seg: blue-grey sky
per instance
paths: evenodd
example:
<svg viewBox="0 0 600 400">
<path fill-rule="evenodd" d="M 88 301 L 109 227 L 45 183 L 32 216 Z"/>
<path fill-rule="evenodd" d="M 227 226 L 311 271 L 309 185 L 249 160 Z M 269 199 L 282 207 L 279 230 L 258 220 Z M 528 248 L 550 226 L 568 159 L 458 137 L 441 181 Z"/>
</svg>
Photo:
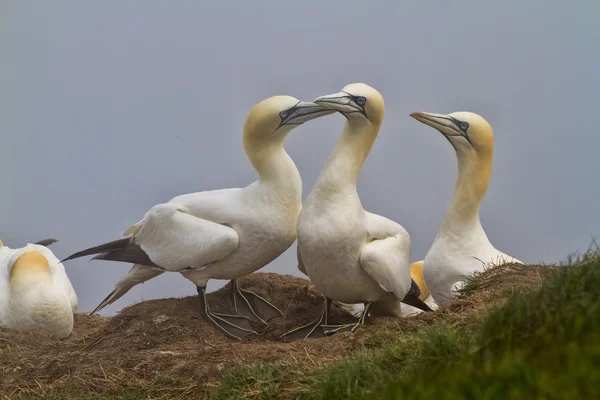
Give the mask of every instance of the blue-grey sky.
<svg viewBox="0 0 600 400">
<path fill-rule="evenodd" d="M 139 220 L 150 207 L 182 193 L 247 185 L 257 178 L 241 146 L 241 130 L 246 114 L 256 102 L 275 94 L 288 94 L 304 100 L 340 90 L 347 83 L 364 82 L 380 90 L 386 101 L 386 113 L 382 130 L 359 178 L 359 193 L 366 209 L 399 221 L 411 233 L 413 260 L 422 259 L 432 243 L 454 185 L 456 166 L 454 151 L 438 132 L 408 117 L 416 110 L 446 113 L 463 110 L 479 113 L 491 123 L 496 137 L 492 180 L 481 211 L 483 225 L 494 246 L 527 262 L 552 262 L 588 245 L 591 236 L 600 234 L 599 186 L 600 107 L 600 4 L 596 1 L 512 1 L 492 2 L 460 1 L 254 1 L 250 2 L 160 1 L 33 1 L 1 0 L 0 5 L 0 143 L 1 158 L 0 237 L 11 247 L 53 236 L 61 241 L 51 246 L 58 257 L 120 237 L 120 232 Z M 336 114 L 306 124 L 291 132 L 285 146 L 301 172 L 306 197 L 342 127 L 344 118 Z M 91 311 L 111 290 L 116 280 L 130 268 L 128 264 L 76 260 L 65 265 L 80 300 L 80 311 Z M 110 315 L 128 304 L 144 299 L 194 294 L 195 288 L 178 274 L 165 274 L 136 288 L 102 313 Z M 294 247 L 262 270 L 297 275 Z M 212 281 L 210 290 L 225 282 Z"/>
</svg>

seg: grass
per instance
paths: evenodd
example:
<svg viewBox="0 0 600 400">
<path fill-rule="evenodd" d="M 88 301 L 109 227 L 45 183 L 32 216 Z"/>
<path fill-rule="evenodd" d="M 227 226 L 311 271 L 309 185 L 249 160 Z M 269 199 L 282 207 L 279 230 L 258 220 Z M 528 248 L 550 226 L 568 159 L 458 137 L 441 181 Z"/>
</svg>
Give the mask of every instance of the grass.
<svg viewBox="0 0 600 400">
<path fill-rule="evenodd" d="M 458 363 L 443 366 L 437 373 L 420 375 L 404 374 L 389 386 L 385 394 L 387 398 L 398 398 L 433 399 L 442 396 L 446 398 L 551 398 L 600 397 L 600 386 L 592 382 L 600 382 L 600 258 L 597 253 L 592 257 L 588 256 L 579 265 L 555 270 L 546 275 L 541 289 L 531 292 L 519 291 L 510 296 L 504 306 L 490 313 L 483 324 L 477 340 L 479 348 L 475 353 L 464 356 Z"/>
<path fill-rule="evenodd" d="M 206 394 L 208 399 L 222 399 L 233 400 L 243 398 L 252 398 L 256 396 L 265 399 L 277 399 L 279 394 L 283 392 L 285 385 L 301 376 L 300 371 L 295 371 L 290 365 L 282 363 L 270 363 L 272 364 L 246 365 L 234 369 L 227 373 L 219 383 L 218 390 L 214 391 L 210 391 Z M 261 388 L 255 390 L 252 388 Z"/>
<path fill-rule="evenodd" d="M 383 343 L 375 348 L 366 348 L 326 367 L 304 372 L 295 371 L 294 366 L 281 364 L 246 365 L 229 371 L 219 385 L 208 393 L 209 399 L 268 399 L 291 398 L 312 399 L 367 398 L 414 399 L 475 399 L 520 398 L 567 399 L 581 397 L 600 398 L 600 327 L 600 250 L 595 242 L 595 248 L 569 259 L 570 268 L 553 268 L 544 274 L 541 287 L 536 290 L 516 290 L 509 294 L 505 303 L 480 318 L 473 318 L 460 325 L 447 321 L 428 326 L 420 326 Z M 481 273 L 468 279 L 465 297 L 480 287 Z"/>
</svg>

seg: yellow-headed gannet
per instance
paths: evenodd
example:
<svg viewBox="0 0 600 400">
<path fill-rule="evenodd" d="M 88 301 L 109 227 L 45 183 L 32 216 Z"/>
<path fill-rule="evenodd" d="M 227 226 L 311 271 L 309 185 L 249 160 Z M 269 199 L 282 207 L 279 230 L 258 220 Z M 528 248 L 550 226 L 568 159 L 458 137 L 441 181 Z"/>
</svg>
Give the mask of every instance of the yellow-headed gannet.
<svg viewBox="0 0 600 400">
<path fill-rule="evenodd" d="M 458 167 L 458 175 L 451 201 L 446 210 L 438 234 L 424 260 L 423 273 L 430 291 L 436 303 L 440 304 L 452 299 L 464 284 L 464 276 L 483 269 L 490 264 L 496 265 L 507 262 L 520 263 L 520 261 L 495 249 L 488 239 L 480 222 L 479 212 L 480 204 L 487 190 L 491 174 L 494 140 L 492 128 L 485 119 L 476 114 L 468 112 L 456 112 L 448 115 L 420 112 L 413 112 L 411 116 L 421 122 L 434 128 L 443 134 L 453 147 L 457 155 Z"/>
<path fill-rule="evenodd" d="M 340 137 L 304 204 L 298 220 L 298 269 L 307 275 L 318 290 L 325 295 L 325 304 L 319 318 L 311 324 L 287 332 L 284 337 L 292 339 L 316 337 L 346 329 L 355 329 L 362 324 L 370 309 L 384 315 L 401 316 L 400 302 L 404 301 L 427 310 L 427 306 L 418 298 L 419 290 L 410 275 L 409 263 L 410 255 L 410 236 L 402 226 L 388 219 L 364 210 L 357 192 L 356 183 L 360 170 L 376 139 L 384 116 L 384 99 L 377 90 L 363 83 L 346 85 L 340 93 L 318 97 L 314 102 L 338 111 L 347 119 Z M 327 326 L 327 317 L 332 299 L 347 304 L 363 303 L 365 308 L 357 323 L 343 326 Z M 318 328 L 324 324 L 326 331 Z"/>
<path fill-rule="evenodd" d="M 262 268 L 288 249 L 296 239 L 297 218 L 301 209 L 302 184 L 300 175 L 293 161 L 283 148 L 284 139 L 292 129 L 308 121 L 335 112 L 316 104 L 301 101 L 289 96 L 273 96 L 259 103 L 248 114 L 243 129 L 243 144 L 248 158 L 260 177 L 248 187 L 199 192 L 177 196 L 167 203 L 154 206 L 145 215 L 143 219 L 124 232 L 125 239 L 118 240 L 75 253 L 65 260 L 96 254 L 95 259 L 135 263 L 128 273 L 118 281 L 113 291 L 92 313 L 114 302 L 134 286 L 166 271 L 179 272 L 196 285 L 201 302 L 201 311 L 206 319 L 232 337 L 238 339 L 255 333 L 249 324 L 249 320 L 263 323 L 282 314 L 277 308 L 254 293 L 240 288 L 237 279 Z M 230 314 L 212 312 L 206 300 L 206 284 L 209 279 L 231 279 Z"/>
<path fill-rule="evenodd" d="M 63 266 L 47 246 L 57 241 L 53 239 L 48 239 L 32 244 L 27 244 L 24 248 L 12 249 L 6 246 L 0 240 L 0 327 L 23 331 L 35 330 L 49 333 L 59 339 L 65 338 L 73 331 L 73 314 L 77 307 L 77 297 Z"/>
</svg>

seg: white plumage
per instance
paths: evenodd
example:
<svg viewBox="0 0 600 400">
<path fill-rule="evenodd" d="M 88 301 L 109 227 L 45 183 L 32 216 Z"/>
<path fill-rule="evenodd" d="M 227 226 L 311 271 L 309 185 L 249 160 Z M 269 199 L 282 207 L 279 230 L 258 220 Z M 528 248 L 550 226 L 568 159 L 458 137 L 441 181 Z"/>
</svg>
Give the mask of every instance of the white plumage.
<svg viewBox="0 0 600 400">
<path fill-rule="evenodd" d="M 317 98 L 315 102 L 339 111 L 346 117 L 347 121 L 340 137 L 304 204 L 298 220 L 298 241 L 299 269 L 308 275 L 315 287 L 329 299 L 345 303 L 365 303 L 365 310 L 358 323 L 347 327 L 354 329 L 364 321 L 364 317 L 372 303 L 372 311 L 382 314 L 401 316 L 401 303 L 411 291 L 412 286 L 409 265 L 411 243 L 409 235 L 401 225 L 384 217 L 364 211 L 356 187 L 356 181 L 363 163 L 370 151 L 379 131 L 384 112 L 383 98 L 375 89 L 363 84 L 347 85 L 340 93 Z M 328 306 L 327 302 L 322 317 L 313 323 L 286 333 L 287 338 L 319 337 L 322 333 L 318 327 L 326 322 Z M 333 331 L 346 327 L 335 327 Z"/>
<path fill-rule="evenodd" d="M 66 259 L 70 259 L 98 253 L 97 259 L 128 262 L 135 264 L 127 274 L 117 282 L 114 290 L 95 311 L 115 301 L 135 285 L 165 272 L 179 272 L 197 286 L 202 302 L 202 313 L 218 327 L 234 338 L 241 338 L 254 332 L 243 318 L 265 323 L 269 319 L 282 314 L 275 307 L 255 294 L 239 288 L 235 280 L 265 266 L 289 248 L 296 239 L 296 225 L 301 206 L 302 184 L 300 175 L 293 161 L 283 148 L 284 139 L 291 130 L 304 122 L 334 112 L 315 104 L 303 102 L 289 96 L 275 96 L 261 102 L 250 111 L 244 125 L 243 142 L 247 155 L 260 178 L 248 187 L 200 192 L 177 196 L 166 203 L 152 207 L 139 222 L 125 231 L 126 238 L 79 252 Z M 205 302 L 205 287 L 209 279 L 232 279 L 231 311 L 227 314 L 213 313 Z"/>
<path fill-rule="evenodd" d="M 44 246 L 36 244 L 28 244 L 24 247 L 15 249 L 4 246 L 0 246 L 0 326 L 20 331 L 35 330 L 49 333 L 60 339 L 66 338 L 73 330 L 73 314 L 78 304 L 76 294 L 63 266 L 55 256 L 51 250 Z"/>
<path fill-rule="evenodd" d="M 455 297 L 457 293 L 464 285 L 464 276 L 477 271 L 483 271 L 486 267 L 510 262 L 521 263 L 520 261 L 496 249 L 490 242 L 481 224 L 479 214 L 480 204 L 487 190 L 491 176 L 494 141 L 492 128 L 485 119 L 476 114 L 468 112 L 456 112 L 448 115 L 419 112 L 411 113 L 415 119 L 436 129 L 444 135 L 455 149 L 458 165 L 458 175 L 452 198 L 445 212 L 441 226 L 433 243 L 424 260 L 423 274 L 435 302 L 441 304 Z"/>
</svg>

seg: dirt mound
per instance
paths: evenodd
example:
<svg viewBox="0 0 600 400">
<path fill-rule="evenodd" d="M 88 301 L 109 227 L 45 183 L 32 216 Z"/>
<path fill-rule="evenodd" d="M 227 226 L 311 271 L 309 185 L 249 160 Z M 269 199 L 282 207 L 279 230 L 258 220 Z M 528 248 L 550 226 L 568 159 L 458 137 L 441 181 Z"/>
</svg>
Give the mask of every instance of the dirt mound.
<svg viewBox="0 0 600 400">
<path fill-rule="evenodd" d="M 61 389 L 80 397 L 121 392 L 126 388 L 147 388 L 171 397 L 202 398 L 205 388 L 220 377 L 228 369 L 239 364 L 280 361 L 310 368 L 321 366 L 353 351 L 397 335 L 414 324 L 430 324 L 442 319 L 455 318 L 457 323 L 499 300 L 501 294 L 518 286 L 534 286 L 539 284 L 541 267 L 519 266 L 503 266 L 482 277 L 480 289 L 444 305 L 438 312 L 423 314 L 410 319 L 376 318 L 353 334 L 341 333 L 330 337 L 286 343 L 277 338 L 286 330 L 309 322 L 316 317 L 324 300 L 308 280 L 285 275 L 256 273 L 240 280 L 241 286 L 268 299 L 283 311 L 285 317 L 271 320 L 267 329 L 255 326 L 260 335 L 241 341 L 229 338 L 205 321 L 199 314 L 199 300 L 196 296 L 145 301 L 126 308 L 113 318 L 76 314 L 74 333 L 62 342 L 37 333 L 22 333 L 0 330 L 0 395 L 4 397 Z M 331 315 L 332 323 L 352 322 L 354 318 L 334 302 Z M 213 301 L 230 289 L 228 285 L 208 297 Z"/>
</svg>

